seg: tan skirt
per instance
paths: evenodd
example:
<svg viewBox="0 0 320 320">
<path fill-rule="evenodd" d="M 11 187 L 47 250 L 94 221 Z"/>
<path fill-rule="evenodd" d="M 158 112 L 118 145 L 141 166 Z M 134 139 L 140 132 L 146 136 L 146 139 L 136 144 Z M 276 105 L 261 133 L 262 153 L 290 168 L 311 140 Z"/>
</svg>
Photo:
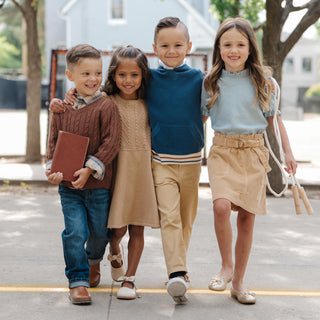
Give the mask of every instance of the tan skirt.
<svg viewBox="0 0 320 320">
<path fill-rule="evenodd" d="M 266 215 L 266 192 L 267 174 L 271 169 L 269 165 L 269 152 L 264 146 L 263 134 L 245 135 L 226 135 L 216 132 L 212 144 L 207 162 L 208 166 L 208 171 L 213 201 L 220 198 L 227 199 L 232 203 L 232 210 L 237 211 L 240 207 L 253 214 Z"/>
</svg>

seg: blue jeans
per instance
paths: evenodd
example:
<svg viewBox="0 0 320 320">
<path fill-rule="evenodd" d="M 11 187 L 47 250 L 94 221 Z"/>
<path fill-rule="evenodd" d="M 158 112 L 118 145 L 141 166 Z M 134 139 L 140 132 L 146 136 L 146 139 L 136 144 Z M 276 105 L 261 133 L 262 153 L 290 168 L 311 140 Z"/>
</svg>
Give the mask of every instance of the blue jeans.
<svg viewBox="0 0 320 320">
<path fill-rule="evenodd" d="M 95 264 L 101 261 L 105 252 L 106 246 L 111 238 L 111 232 L 107 227 L 110 204 L 110 194 L 108 189 L 95 189 L 81 190 L 73 189 L 60 185 L 59 190 L 65 225 L 65 229 L 62 233 L 62 237 L 64 256 L 66 266 L 65 273 L 69 281 L 69 288 L 81 286 L 89 287 L 89 279 L 90 269 L 89 264 Z"/>
</svg>

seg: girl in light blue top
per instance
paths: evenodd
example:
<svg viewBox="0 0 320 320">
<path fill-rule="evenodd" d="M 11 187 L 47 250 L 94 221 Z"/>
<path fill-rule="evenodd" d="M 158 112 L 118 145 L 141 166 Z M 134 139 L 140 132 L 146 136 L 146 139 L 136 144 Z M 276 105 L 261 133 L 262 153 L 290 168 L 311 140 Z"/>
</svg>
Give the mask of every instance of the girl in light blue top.
<svg viewBox="0 0 320 320">
<path fill-rule="evenodd" d="M 217 33 L 214 46 L 212 68 L 204 81 L 205 92 L 203 99 L 202 113 L 205 120 L 210 116 L 213 129 L 215 133 L 208 160 L 208 170 L 213 201 L 214 221 L 216 234 L 222 261 L 222 266 L 219 272 L 210 280 L 209 289 L 219 291 L 225 290 L 228 282 L 232 281 L 231 295 L 241 303 L 251 304 L 256 302 L 255 294 L 245 289 L 243 281 L 251 249 L 255 214 L 266 215 L 266 173 L 271 170 L 268 163 L 269 153 L 265 147 L 262 134 L 269 124 L 273 130 L 274 100 L 273 93 L 274 89 L 266 68 L 261 65 L 259 50 L 253 29 L 247 21 L 241 18 L 229 18 L 222 23 Z M 284 152 L 287 172 L 295 174 L 297 165 L 292 152 L 286 131 L 281 118 L 277 115 L 277 119 Z M 231 210 L 238 212 L 237 223 L 238 232 L 235 250 L 235 265 L 232 256 L 232 230 L 230 222 Z"/>
</svg>

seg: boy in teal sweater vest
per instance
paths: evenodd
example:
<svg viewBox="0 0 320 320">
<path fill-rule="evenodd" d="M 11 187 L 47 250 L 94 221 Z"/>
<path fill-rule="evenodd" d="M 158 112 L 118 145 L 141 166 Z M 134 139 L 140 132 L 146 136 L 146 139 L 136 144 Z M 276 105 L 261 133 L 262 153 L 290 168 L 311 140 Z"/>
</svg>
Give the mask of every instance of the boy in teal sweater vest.
<svg viewBox="0 0 320 320">
<path fill-rule="evenodd" d="M 185 64 L 186 54 L 190 52 L 192 44 L 189 40 L 189 34 L 187 28 L 177 17 L 167 17 L 160 20 L 155 30 L 153 49 L 160 60 L 159 68 L 151 71 L 152 75 L 147 95 L 147 102 L 152 132 L 153 167 L 153 173 L 160 216 L 162 242 L 169 280 L 167 286 L 167 290 L 176 303 L 187 303 L 187 294 L 188 282 L 186 262 L 187 254 L 193 223 L 196 217 L 198 201 L 198 187 L 201 169 L 201 150 L 203 146 L 203 125 L 200 106 L 203 75 L 201 71 L 193 69 Z"/>
</svg>

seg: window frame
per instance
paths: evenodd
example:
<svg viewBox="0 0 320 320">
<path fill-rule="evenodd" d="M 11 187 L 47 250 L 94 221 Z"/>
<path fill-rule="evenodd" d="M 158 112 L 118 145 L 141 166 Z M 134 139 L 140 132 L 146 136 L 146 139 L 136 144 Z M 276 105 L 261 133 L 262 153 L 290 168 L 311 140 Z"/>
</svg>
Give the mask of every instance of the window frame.
<svg viewBox="0 0 320 320">
<path fill-rule="evenodd" d="M 283 72 L 286 74 L 294 74 L 295 72 L 295 58 L 291 56 L 289 57 L 287 57 L 284 62 L 283 67 Z M 293 61 L 291 62 L 290 63 L 292 64 L 289 64 L 289 61 Z"/>
<path fill-rule="evenodd" d="M 126 11 L 127 5 L 127 0 L 118 0 L 123 2 L 122 7 L 123 5 L 123 9 L 122 11 L 123 17 L 121 18 L 114 18 L 112 14 L 113 8 L 113 1 L 115 0 L 109 0 L 108 3 L 108 23 L 111 25 L 123 25 L 127 23 L 127 13 L 126 15 L 127 9 Z"/>
<path fill-rule="evenodd" d="M 303 73 L 312 73 L 312 64 L 313 60 L 311 56 L 304 56 L 303 58 L 302 56 L 301 65 L 301 69 Z M 306 68 L 305 67 L 305 62 L 308 63 L 308 67 L 309 67 L 308 69 Z"/>
</svg>

